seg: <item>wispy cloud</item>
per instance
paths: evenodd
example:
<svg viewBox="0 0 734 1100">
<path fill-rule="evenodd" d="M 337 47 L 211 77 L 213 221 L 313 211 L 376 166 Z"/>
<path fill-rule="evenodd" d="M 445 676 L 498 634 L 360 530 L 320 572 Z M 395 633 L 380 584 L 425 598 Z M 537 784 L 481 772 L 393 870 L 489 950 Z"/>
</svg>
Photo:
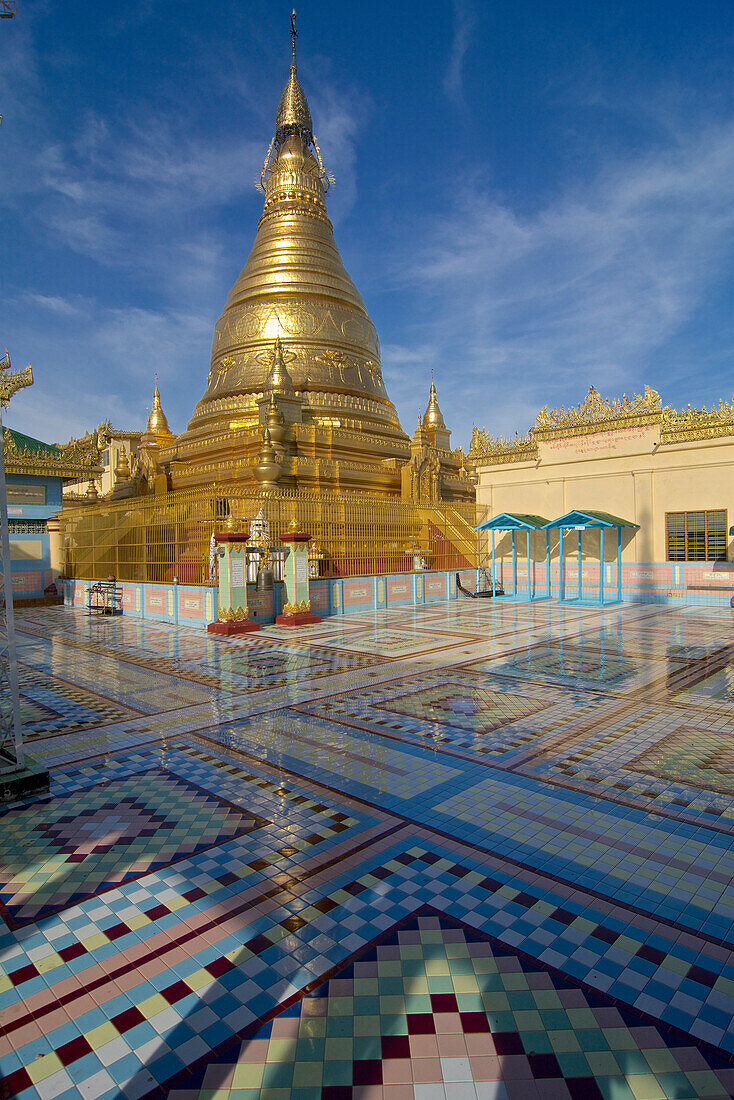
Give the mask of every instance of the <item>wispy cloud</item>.
<svg viewBox="0 0 734 1100">
<path fill-rule="evenodd" d="M 36 384 L 13 401 L 9 424 L 39 438 L 64 439 L 110 417 L 116 426 L 141 430 L 150 407 L 154 376 L 158 374 L 165 411 L 174 429 L 183 430 L 196 400 L 205 388 L 213 323 L 209 313 L 186 310 L 104 306 L 94 299 L 48 297 L 31 292 L 21 296 L 23 308 L 13 312 L 4 332 L 13 359 L 32 360 Z"/>
<path fill-rule="evenodd" d="M 402 271 L 402 284 L 417 287 L 424 311 L 421 344 L 429 333 L 444 366 L 437 381 L 461 365 L 461 392 L 445 390 L 452 425 L 466 435 L 476 414 L 496 430 L 525 429 L 529 422 L 516 417 L 547 402 L 579 400 L 591 383 L 614 391 L 646 381 L 651 357 L 691 320 L 711 284 L 734 256 L 734 124 L 726 123 L 695 133 L 677 133 L 675 142 L 656 155 L 608 166 L 586 187 L 571 189 L 534 215 L 519 214 L 477 182 L 467 186 L 451 212 L 439 221 L 421 253 L 407 261 Z"/>
<path fill-rule="evenodd" d="M 462 99 L 464 61 L 471 42 L 471 37 L 476 25 L 476 12 L 472 0 L 454 0 L 454 27 L 449 60 L 443 81 L 444 90 L 451 99 L 458 100 Z"/>
</svg>

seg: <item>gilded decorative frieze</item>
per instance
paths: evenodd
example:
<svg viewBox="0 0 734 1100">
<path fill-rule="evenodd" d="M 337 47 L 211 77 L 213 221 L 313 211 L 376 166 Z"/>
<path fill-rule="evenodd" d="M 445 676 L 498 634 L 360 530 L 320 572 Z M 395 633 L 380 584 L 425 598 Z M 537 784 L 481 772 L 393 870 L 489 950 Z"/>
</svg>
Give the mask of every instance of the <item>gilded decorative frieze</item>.
<svg viewBox="0 0 734 1100">
<path fill-rule="evenodd" d="M 48 445 L 41 448 L 19 446 L 13 431 L 5 430 L 3 437 L 3 447 L 6 472 L 11 474 L 30 473 L 40 476 L 53 476 L 81 480 L 100 475 L 103 471 L 98 450 L 91 447 L 85 450 L 70 445 L 62 446 Z"/>
<path fill-rule="evenodd" d="M 664 411 L 661 428 L 661 442 L 666 443 L 678 443 L 734 434 L 734 402 L 720 400 L 718 406 L 712 405 L 711 410 L 692 408 L 689 403 L 687 411 L 678 412 L 669 408 Z"/>
<path fill-rule="evenodd" d="M 660 393 L 646 385 L 644 395 L 634 394 L 631 400 L 624 394 L 621 399 L 604 399 L 595 387 L 591 386 L 585 399 L 576 407 L 549 410 L 545 405 L 537 415 L 535 427 L 530 432 L 536 441 L 587 434 L 602 430 L 659 423 L 663 413 Z"/>
<path fill-rule="evenodd" d="M 533 460 L 537 458 L 538 450 L 532 431 L 523 437 L 516 433 L 514 440 L 503 435 L 495 436 L 485 430 L 474 426 L 468 459 L 472 464 L 483 463 L 497 464 Z"/>
</svg>

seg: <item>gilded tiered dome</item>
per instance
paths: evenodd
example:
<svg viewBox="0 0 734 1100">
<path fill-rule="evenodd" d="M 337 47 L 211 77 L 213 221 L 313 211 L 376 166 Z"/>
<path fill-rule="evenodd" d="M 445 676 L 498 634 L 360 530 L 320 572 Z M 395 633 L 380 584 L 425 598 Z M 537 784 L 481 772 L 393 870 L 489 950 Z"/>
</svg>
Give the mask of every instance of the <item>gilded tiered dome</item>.
<svg viewBox="0 0 734 1100">
<path fill-rule="evenodd" d="M 297 75 L 294 49 L 292 68 L 277 110 L 276 132 L 263 169 L 264 207 L 252 251 L 231 292 L 215 328 L 207 388 L 177 445 L 173 479 L 180 485 L 222 478 L 233 433 L 241 435 L 237 477 L 243 477 L 243 446 L 248 454 L 247 478 L 261 443 L 264 416 L 261 403 L 269 400 L 276 354 L 293 384 L 287 409 L 280 406 L 291 426 L 292 445 L 284 463 L 284 476 L 302 488 L 326 480 L 341 487 L 400 493 L 399 465 L 409 457 L 409 444 L 383 383 L 377 334 L 360 295 L 345 268 L 335 242 L 325 202 L 328 179 L 313 132 L 310 111 Z"/>
</svg>

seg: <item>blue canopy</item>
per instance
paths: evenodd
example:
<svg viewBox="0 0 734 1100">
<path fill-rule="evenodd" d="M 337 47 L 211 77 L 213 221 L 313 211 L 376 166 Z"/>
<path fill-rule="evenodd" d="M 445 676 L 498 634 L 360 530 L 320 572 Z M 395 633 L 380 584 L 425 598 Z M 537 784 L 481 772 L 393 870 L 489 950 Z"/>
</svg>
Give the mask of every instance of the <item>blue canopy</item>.
<svg viewBox="0 0 734 1100">
<path fill-rule="evenodd" d="M 632 522 L 605 512 L 574 510 L 544 525 L 546 529 L 579 528 L 595 528 L 632 528 L 638 530 L 640 526 Z"/>
<path fill-rule="evenodd" d="M 490 520 L 484 522 L 474 529 L 478 531 L 491 530 L 507 531 L 512 530 L 524 530 L 529 531 L 542 529 L 548 525 L 546 517 L 530 514 L 503 513 Z"/>
</svg>

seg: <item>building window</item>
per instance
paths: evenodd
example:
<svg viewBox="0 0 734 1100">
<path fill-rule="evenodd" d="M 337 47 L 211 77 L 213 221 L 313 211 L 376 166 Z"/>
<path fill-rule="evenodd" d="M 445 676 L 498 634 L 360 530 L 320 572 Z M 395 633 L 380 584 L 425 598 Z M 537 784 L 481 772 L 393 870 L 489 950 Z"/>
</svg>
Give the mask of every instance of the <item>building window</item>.
<svg viewBox="0 0 734 1100">
<path fill-rule="evenodd" d="M 47 534 L 47 524 L 45 520 L 33 520 L 17 521 L 9 520 L 8 527 L 10 535 L 27 534 Z"/>
<path fill-rule="evenodd" d="M 28 484 L 8 483 L 6 487 L 8 504 L 46 505 L 46 485 Z"/>
<path fill-rule="evenodd" d="M 110 453 L 109 448 L 103 452 L 102 457 L 102 463 L 105 467 L 109 466 L 110 457 Z"/>
<path fill-rule="evenodd" d="M 671 561 L 726 561 L 727 547 L 727 510 L 707 511 L 675 512 L 666 514 L 667 559 Z"/>
</svg>

